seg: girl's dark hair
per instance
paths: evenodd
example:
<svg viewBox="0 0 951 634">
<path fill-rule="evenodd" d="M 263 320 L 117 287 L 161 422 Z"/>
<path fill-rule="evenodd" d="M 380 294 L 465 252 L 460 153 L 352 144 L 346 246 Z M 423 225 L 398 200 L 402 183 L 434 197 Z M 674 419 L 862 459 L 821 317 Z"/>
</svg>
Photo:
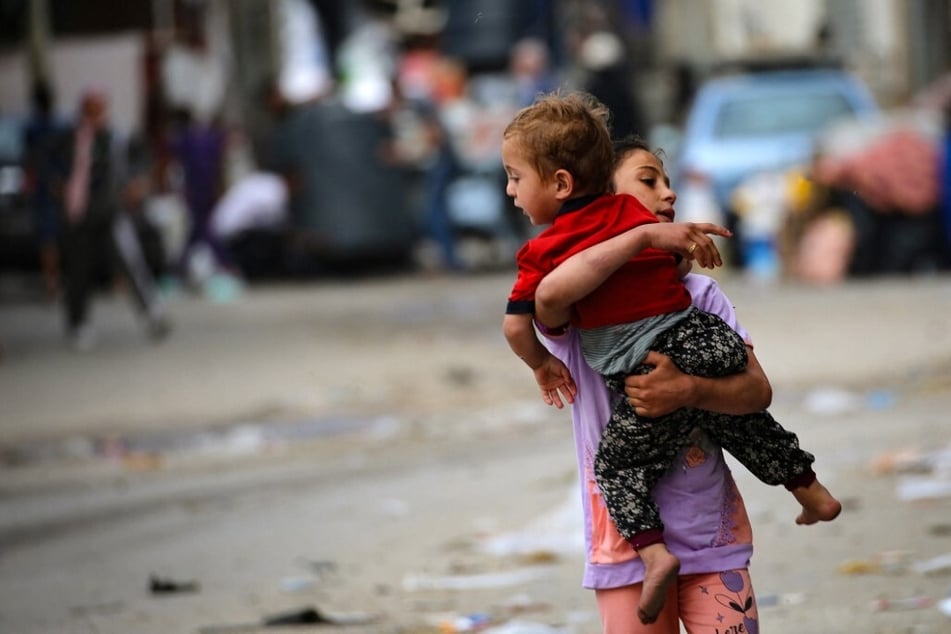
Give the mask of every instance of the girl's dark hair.
<svg viewBox="0 0 951 634">
<path fill-rule="evenodd" d="M 639 151 L 644 151 L 652 154 L 657 157 L 663 167 L 663 160 L 664 154 L 662 149 L 652 150 L 646 141 L 638 135 L 635 134 L 613 141 L 613 148 L 614 154 L 612 168 L 612 175 L 627 158 L 632 154 Z M 612 176 L 612 192 L 614 189 L 614 180 Z"/>
<path fill-rule="evenodd" d="M 617 168 L 631 153 L 638 151 L 644 151 L 658 154 L 652 150 L 644 139 L 638 135 L 628 135 L 626 137 L 613 141 L 614 158 L 612 168 L 612 170 Z"/>
</svg>

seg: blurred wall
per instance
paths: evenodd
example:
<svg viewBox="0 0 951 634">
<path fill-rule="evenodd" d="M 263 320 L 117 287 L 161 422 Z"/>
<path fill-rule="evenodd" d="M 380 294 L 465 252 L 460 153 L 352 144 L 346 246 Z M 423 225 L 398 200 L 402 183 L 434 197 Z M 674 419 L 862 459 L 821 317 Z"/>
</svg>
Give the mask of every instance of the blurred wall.
<svg viewBox="0 0 951 634">
<path fill-rule="evenodd" d="M 837 59 L 865 80 L 882 103 L 887 106 L 903 102 L 951 67 L 951 2 L 947 0 L 772 0 L 765 2 L 758 0 L 666 0 L 658 5 L 659 59 L 687 64 L 702 76 L 718 63 L 732 58 L 757 57 L 773 54 L 824 54 Z"/>
<path fill-rule="evenodd" d="M 48 52 L 56 99 L 56 109 L 59 114 L 71 117 L 84 86 L 95 84 L 105 89 L 111 98 L 111 120 L 119 130 L 128 131 L 138 129 L 142 122 L 143 91 L 141 86 L 143 46 L 142 37 L 140 33 L 121 33 L 84 38 L 57 39 L 51 42 Z M 29 111 L 30 77 L 25 51 L 12 51 L 0 55 L 0 112 L 25 113 Z"/>
</svg>

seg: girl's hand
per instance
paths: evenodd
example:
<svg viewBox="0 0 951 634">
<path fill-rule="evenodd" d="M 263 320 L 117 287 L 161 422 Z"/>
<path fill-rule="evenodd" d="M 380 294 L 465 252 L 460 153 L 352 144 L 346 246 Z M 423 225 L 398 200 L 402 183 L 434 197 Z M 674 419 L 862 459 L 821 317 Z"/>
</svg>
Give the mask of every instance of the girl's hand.
<svg viewBox="0 0 951 634">
<path fill-rule="evenodd" d="M 732 232 L 721 226 L 710 223 L 657 223 L 642 226 L 646 232 L 651 247 L 678 253 L 686 259 L 697 262 L 702 268 L 712 269 L 723 265 L 721 254 L 711 236 L 732 237 Z"/>
<path fill-rule="evenodd" d="M 691 377 L 681 372 L 669 357 L 655 351 L 649 351 L 643 363 L 654 367 L 649 374 L 627 376 L 625 380 L 625 393 L 630 404 L 638 415 L 654 418 L 668 414 L 682 407 L 691 406 L 693 397 Z"/>
</svg>

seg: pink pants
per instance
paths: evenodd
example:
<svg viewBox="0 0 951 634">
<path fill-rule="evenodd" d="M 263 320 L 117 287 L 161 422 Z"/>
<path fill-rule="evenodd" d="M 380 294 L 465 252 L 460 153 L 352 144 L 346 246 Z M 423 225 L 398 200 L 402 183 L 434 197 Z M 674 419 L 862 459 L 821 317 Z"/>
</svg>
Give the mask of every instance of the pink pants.
<svg viewBox="0 0 951 634">
<path fill-rule="evenodd" d="M 671 585 L 662 611 L 657 621 L 650 625 L 643 625 L 636 616 L 641 589 L 641 584 L 612 589 L 596 590 L 596 599 L 602 623 L 602 634 L 677 634 L 681 631 L 678 622 L 682 621 L 688 634 L 735 634 L 758 631 L 758 612 L 748 570 L 742 569 L 727 572 L 679 576 L 677 583 Z"/>
</svg>

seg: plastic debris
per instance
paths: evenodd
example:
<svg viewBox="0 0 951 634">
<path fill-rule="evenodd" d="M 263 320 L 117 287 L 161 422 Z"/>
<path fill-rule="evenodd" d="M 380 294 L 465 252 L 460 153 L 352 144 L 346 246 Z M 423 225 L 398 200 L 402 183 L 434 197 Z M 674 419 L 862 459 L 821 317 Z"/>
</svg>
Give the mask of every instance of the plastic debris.
<svg viewBox="0 0 951 634">
<path fill-rule="evenodd" d="M 890 550 L 881 552 L 876 556 L 876 560 L 883 572 L 891 574 L 899 574 L 907 571 L 911 557 L 914 553 L 913 551 L 903 550 Z"/>
<path fill-rule="evenodd" d="M 849 560 L 839 565 L 838 569 L 839 573 L 849 575 L 878 574 L 878 573 L 899 574 L 907 571 L 913 551 L 903 550 L 889 550 L 876 554 L 873 558 L 864 560 Z"/>
<path fill-rule="evenodd" d="M 870 466 L 873 472 L 880 474 L 903 473 L 922 473 L 928 471 L 925 467 L 925 460 L 920 451 L 910 448 L 905 448 L 888 451 L 878 456 L 871 462 Z"/>
<path fill-rule="evenodd" d="M 153 574 L 150 578 L 149 587 L 150 593 L 156 595 L 183 594 L 198 592 L 201 586 L 195 581 L 176 581 L 159 577 Z"/>
<path fill-rule="evenodd" d="M 361 625 L 376 622 L 376 616 L 363 613 L 341 614 L 330 614 L 322 612 L 313 607 L 306 607 L 301 609 L 265 617 L 260 622 L 205 626 L 198 630 L 198 634 L 229 634 L 241 632 L 254 631 L 261 628 L 282 628 L 301 625 Z"/>
<path fill-rule="evenodd" d="M 758 608 L 778 606 L 787 606 L 800 605 L 806 602 L 806 595 L 803 593 L 783 593 L 760 596 L 756 596 L 756 604 Z"/>
<path fill-rule="evenodd" d="M 806 410 L 813 414 L 835 415 L 855 411 L 861 408 L 862 399 L 859 395 L 842 389 L 832 388 L 813 390 L 806 396 L 804 404 Z"/>
<path fill-rule="evenodd" d="M 917 572 L 925 575 L 951 572 L 951 553 L 947 553 L 927 560 L 914 563 L 912 567 Z"/>
<path fill-rule="evenodd" d="M 866 406 L 871 410 L 879 410 L 888 409 L 894 406 L 897 401 L 895 394 L 889 390 L 881 389 L 883 390 L 873 390 L 866 394 Z"/>
<path fill-rule="evenodd" d="M 468 615 L 455 617 L 443 620 L 439 625 L 439 629 L 442 634 L 454 634 L 462 632 L 470 632 L 483 630 L 491 624 L 492 620 L 490 615 L 483 613 L 476 613 Z"/>
<path fill-rule="evenodd" d="M 879 563 L 875 561 L 865 560 L 849 560 L 839 565 L 837 569 L 840 574 L 849 575 L 877 574 L 881 569 Z"/>
<path fill-rule="evenodd" d="M 371 615 L 363 613 L 341 614 L 328 614 L 320 611 L 313 607 L 307 607 L 299 610 L 267 617 L 263 621 L 264 627 L 271 627 L 289 625 L 324 624 L 335 625 L 355 625 L 371 623 L 376 619 Z"/>
<path fill-rule="evenodd" d="M 904 501 L 910 501 L 931 500 L 951 497 L 951 479 L 943 478 L 906 478 L 898 484 L 898 498 Z"/>
<path fill-rule="evenodd" d="M 502 625 L 485 630 L 485 634 L 567 634 L 567 630 L 562 628 L 557 628 L 541 623 L 515 620 Z"/>
<path fill-rule="evenodd" d="M 932 597 L 924 596 L 918 596 L 899 599 L 880 598 L 872 601 L 871 608 L 875 611 L 899 611 L 923 609 L 933 606 L 935 602 Z"/>
<path fill-rule="evenodd" d="M 317 581 L 316 577 L 304 576 L 289 576 L 282 578 L 280 584 L 282 589 L 286 592 L 302 592 L 312 588 Z"/>
</svg>

